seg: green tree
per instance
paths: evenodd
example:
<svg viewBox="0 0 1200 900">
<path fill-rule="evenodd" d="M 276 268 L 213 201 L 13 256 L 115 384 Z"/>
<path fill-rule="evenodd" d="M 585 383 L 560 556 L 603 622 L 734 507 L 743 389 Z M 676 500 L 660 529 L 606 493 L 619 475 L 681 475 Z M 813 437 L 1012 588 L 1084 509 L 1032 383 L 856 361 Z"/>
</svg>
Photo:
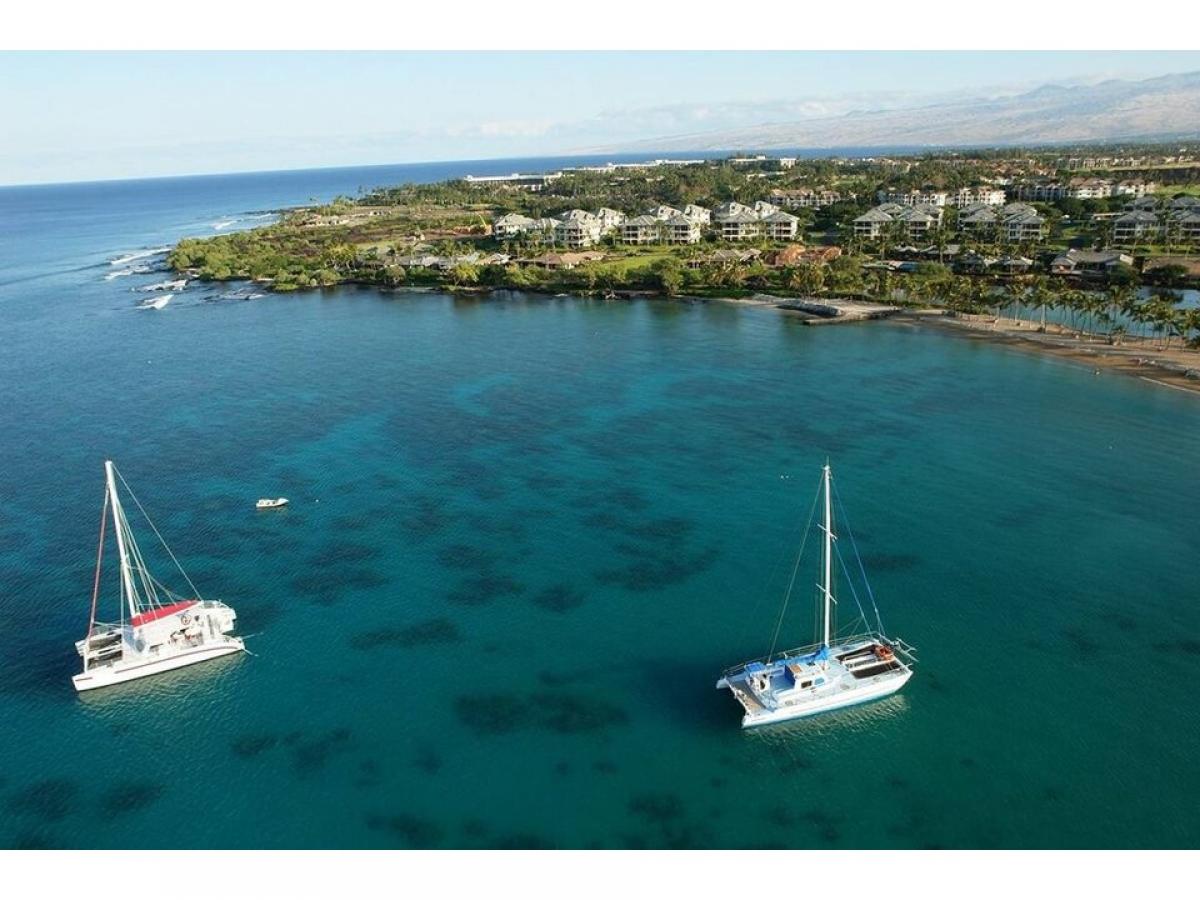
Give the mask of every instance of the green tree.
<svg viewBox="0 0 1200 900">
<path fill-rule="evenodd" d="M 677 294 L 683 283 L 683 272 L 679 261 L 672 257 L 668 257 L 653 264 L 652 269 L 653 278 L 658 288 L 669 297 Z"/>
<path fill-rule="evenodd" d="M 478 283 L 479 279 L 479 267 L 470 263 L 460 262 L 452 267 L 449 273 L 449 280 L 452 285 L 456 287 L 461 287 L 474 285 Z"/>
</svg>

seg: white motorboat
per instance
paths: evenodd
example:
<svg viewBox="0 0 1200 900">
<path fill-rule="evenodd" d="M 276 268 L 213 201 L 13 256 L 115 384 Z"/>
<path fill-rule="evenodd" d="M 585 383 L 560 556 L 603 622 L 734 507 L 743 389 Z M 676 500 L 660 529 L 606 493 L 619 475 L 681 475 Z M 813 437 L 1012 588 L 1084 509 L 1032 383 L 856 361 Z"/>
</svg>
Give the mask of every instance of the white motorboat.
<svg viewBox="0 0 1200 900">
<path fill-rule="evenodd" d="M 256 503 L 256 509 L 263 510 L 280 508 L 286 506 L 289 502 L 287 498 L 280 497 L 272 499 L 268 498 L 259 499 Z"/>
<path fill-rule="evenodd" d="M 72 677 L 77 692 L 114 685 L 243 651 L 243 639 L 232 635 L 236 621 L 236 611 L 221 601 L 203 599 L 149 519 L 145 518 L 192 592 L 191 599 L 171 592 L 150 573 L 130 527 L 117 492 L 117 478 L 121 477 L 111 461 L 105 461 L 106 488 L 88 632 L 75 646 L 83 661 L 83 672 Z M 120 563 L 120 617 L 117 622 L 101 623 L 97 618 L 104 541 L 110 509 Z M 122 478 L 121 482 L 144 516 L 145 512 Z"/>
<path fill-rule="evenodd" d="M 823 469 L 822 483 L 824 503 L 822 576 L 817 597 L 823 611 L 820 623 L 823 636 L 821 642 L 776 654 L 773 647 L 767 657 L 738 665 L 726 671 L 715 687 L 730 690 L 744 709 L 742 724 L 744 728 L 796 719 L 885 697 L 898 691 L 912 677 L 915 650 L 902 640 L 886 636 L 860 559 L 859 565 L 865 593 L 875 614 L 873 628 L 848 570 L 846 580 L 859 611 L 865 630 L 837 639 L 832 625 L 835 596 L 833 580 L 835 555 L 844 571 L 846 566 L 835 544 L 832 510 L 832 475 L 828 464 Z M 802 543 L 776 629 L 777 639 L 803 553 Z"/>
</svg>

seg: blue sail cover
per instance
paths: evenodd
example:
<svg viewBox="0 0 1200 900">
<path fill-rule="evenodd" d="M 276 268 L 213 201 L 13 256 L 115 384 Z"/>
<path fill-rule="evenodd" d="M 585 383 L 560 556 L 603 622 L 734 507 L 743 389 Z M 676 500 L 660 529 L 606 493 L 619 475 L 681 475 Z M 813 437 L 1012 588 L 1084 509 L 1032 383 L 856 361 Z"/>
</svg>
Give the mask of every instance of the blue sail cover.
<svg viewBox="0 0 1200 900">
<path fill-rule="evenodd" d="M 794 660 L 799 663 L 810 663 L 824 661 L 830 660 L 829 647 L 824 645 L 813 653 L 800 657 L 798 657 Z"/>
</svg>

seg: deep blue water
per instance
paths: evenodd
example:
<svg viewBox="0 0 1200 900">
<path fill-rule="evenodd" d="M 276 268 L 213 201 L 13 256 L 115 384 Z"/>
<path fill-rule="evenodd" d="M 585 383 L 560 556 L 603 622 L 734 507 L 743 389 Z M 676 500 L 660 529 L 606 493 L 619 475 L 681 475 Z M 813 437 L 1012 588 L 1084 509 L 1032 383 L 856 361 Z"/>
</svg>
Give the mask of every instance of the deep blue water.
<svg viewBox="0 0 1200 900">
<path fill-rule="evenodd" d="M 1200 676 L 1199 404 L 1195 396 L 1029 354 L 899 325 L 810 329 L 772 311 L 689 302 L 614 303 L 515 295 L 488 298 L 346 290 L 244 300 L 246 287 L 190 287 L 160 313 L 134 309 L 157 271 L 115 276 L 111 260 L 282 206 L 399 178 L 426 179 L 481 167 L 342 170 L 0 190 L 0 635 L 0 845 L 80 847 L 687 846 L 907 847 L 1196 846 L 1199 719 L 1192 689 Z M 734 702 L 711 687 L 722 667 L 767 650 L 795 540 L 825 458 L 830 458 L 888 626 L 920 648 L 919 672 L 899 697 L 796 725 L 743 734 Z M 69 685 L 88 606 L 105 456 L 115 460 L 203 592 L 234 604 L 253 654 L 78 698 Z M 784 621 L 791 642 L 806 642 L 812 629 L 807 589 Z M 280 514 L 255 514 L 253 499 L 284 494 L 293 504 Z"/>
</svg>

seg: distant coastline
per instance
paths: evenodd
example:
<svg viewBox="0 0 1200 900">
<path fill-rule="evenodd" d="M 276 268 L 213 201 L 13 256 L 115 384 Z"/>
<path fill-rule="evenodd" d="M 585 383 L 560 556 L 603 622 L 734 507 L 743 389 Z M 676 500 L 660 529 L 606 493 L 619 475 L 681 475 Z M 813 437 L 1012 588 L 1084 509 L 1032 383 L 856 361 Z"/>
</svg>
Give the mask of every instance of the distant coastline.
<svg viewBox="0 0 1200 900">
<path fill-rule="evenodd" d="M 987 151 L 891 158 L 770 157 L 513 160 L 466 172 L 428 171 L 425 179 L 281 211 L 278 223 L 178 242 L 167 258 L 175 272 L 200 281 L 248 281 L 277 294 L 355 284 L 387 290 L 433 290 L 477 294 L 514 291 L 618 300 L 635 297 L 692 298 L 778 306 L 815 324 L 902 313 L 902 321 L 940 326 L 975 339 L 1006 342 L 1194 391 L 1200 389 L 1200 311 L 1179 289 L 1200 286 L 1200 151 L 1176 148 L 1113 149 L 1106 155 L 1070 157 L 1050 152 Z"/>
</svg>

